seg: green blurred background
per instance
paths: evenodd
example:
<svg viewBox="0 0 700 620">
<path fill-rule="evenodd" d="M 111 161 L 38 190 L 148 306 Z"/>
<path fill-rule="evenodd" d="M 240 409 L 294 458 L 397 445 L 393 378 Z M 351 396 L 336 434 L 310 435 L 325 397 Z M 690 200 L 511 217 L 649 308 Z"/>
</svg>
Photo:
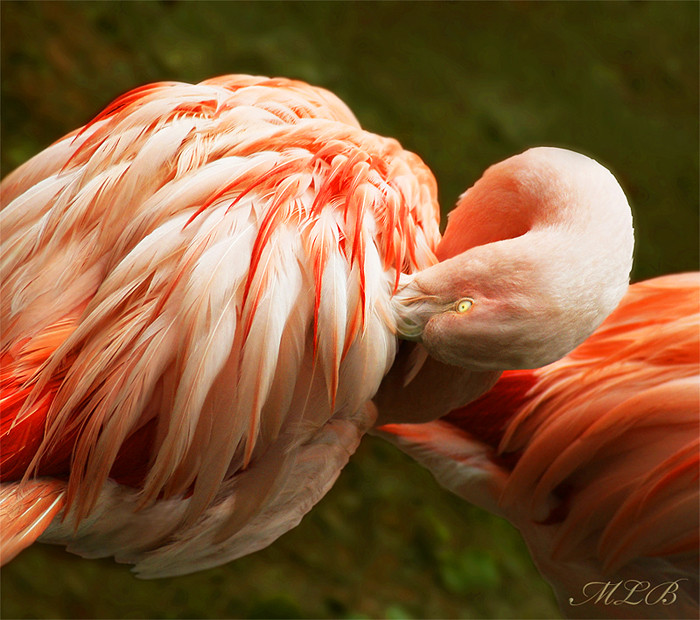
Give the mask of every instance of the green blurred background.
<svg viewBox="0 0 700 620">
<path fill-rule="evenodd" d="M 137 85 L 159 80 L 195 81 L 230 72 L 296 77 L 332 90 L 348 103 L 366 129 L 396 138 L 422 156 L 437 176 L 444 213 L 488 165 L 536 144 L 565 146 L 593 156 L 614 171 L 634 207 L 637 235 L 635 280 L 698 267 L 698 2 L 533 3 L 431 3 L 25 2 L 0 2 L 2 34 L 2 175 L 65 133 L 87 121 L 117 95 Z M 186 577 L 144 583 L 132 577 L 127 568 L 108 561 L 85 561 L 52 547 L 34 546 L 2 571 L 2 618 L 539 618 L 559 616 L 549 587 L 539 578 L 515 529 L 441 491 L 427 473 L 389 446 L 367 438 L 330 493 L 298 527 L 265 550 L 225 566 Z"/>
</svg>

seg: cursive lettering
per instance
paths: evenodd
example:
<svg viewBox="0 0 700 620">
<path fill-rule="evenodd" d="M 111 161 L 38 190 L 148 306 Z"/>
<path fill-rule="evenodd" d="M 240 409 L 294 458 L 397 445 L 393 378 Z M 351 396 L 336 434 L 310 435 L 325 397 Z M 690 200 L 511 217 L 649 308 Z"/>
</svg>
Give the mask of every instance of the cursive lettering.
<svg viewBox="0 0 700 620">
<path fill-rule="evenodd" d="M 642 580 L 629 579 L 616 582 L 606 581 L 587 582 L 582 589 L 583 600 L 577 602 L 573 597 L 569 597 L 570 606 L 579 606 L 587 604 L 618 605 L 638 605 L 642 604 L 650 606 L 659 605 L 670 605 L 676 602 L 677 598 L 676 593 L 679 588 L 679 583 L 688 579 L 680 579 L 653 585 L 648 581 Z"/>
</svg>

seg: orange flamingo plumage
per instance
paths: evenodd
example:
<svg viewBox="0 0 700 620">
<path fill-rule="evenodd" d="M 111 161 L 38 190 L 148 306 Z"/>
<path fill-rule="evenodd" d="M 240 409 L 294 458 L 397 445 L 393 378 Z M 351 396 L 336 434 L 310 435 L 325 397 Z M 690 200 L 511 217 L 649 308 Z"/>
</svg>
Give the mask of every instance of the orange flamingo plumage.
<svg viewBox="0 0 700 620">
<path fill-rule="evenodd" d="M 411 363 L 416 386 L 447 362 L 458 365 L 459 384 L 447 390 L 441 411 L 423 411 L 427 421 L 484 393 L 503 369 L 539 366 L 559 358 L 585 339 L 616 305 L 627 287 L 633 242 L 630 208 L 618 183 L 604 167 L 582 155 L 555 148 L 535 148 L 495 166 L 466 194 L 440 242 L 435 179 L 421 160 L 394 141 L 363 131 L 348 108 L 331 93 L 294 80 L 227 75 L 195 85 L 159 82 L 122 95 L 86 126 L 66 136 L 9 175 L 2 183 L 1 345 L 2 437 L 0 508 L 3 562 L 40 537 L 88 557 L 113 555 L 146 577 L 181 574 L 220 564 L 265 546 L 294 525 L 322 497 L 377 416 L 371 399 L 395 358 L 399 337 L 418 341 Z"/>
<path fill-rule="evenodd" d="M 441 484 L 467 500 L 510 520 L 521 532 L 541 573 L 553 586 L 563 612 L 572 617 L 698 617 L 699 472 L 700 456 L 700 272 L 661 277 L 632 285 L 621 304 L 589 339 L 561 360 L 539 369 L 506 372 L 490 392 L 438 420 L 423 424 L 390 424 L 379 432 L 429 468 Z M 642 584 L 630 594 L 637 580 Z"/>
</svg>

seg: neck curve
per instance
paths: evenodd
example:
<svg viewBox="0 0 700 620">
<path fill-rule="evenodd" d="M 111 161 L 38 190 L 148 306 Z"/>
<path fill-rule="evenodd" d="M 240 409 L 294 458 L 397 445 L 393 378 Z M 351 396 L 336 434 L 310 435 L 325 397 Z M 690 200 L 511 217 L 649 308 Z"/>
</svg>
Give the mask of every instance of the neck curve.
<svg viewBox="0 0 700 620">
<path fill-rule="evenodd" d="M 582 342 L 617 305 L 627 289 L 634 242 L 631 213 L 626 197 L 612 174 L 595 161 L 583 155 L 560 149 L 544 147 L 532 149 L 491 167 L 475 185 L 464 194 L 450 220 L 437 254 L 441 262 L 409 278 L 396 297 L 399 330 L 402 335 L 422 342 L 435 359 L 480 371 L 535 368 L 555 361 Z M 462 318 L 455 316 L 454 307 L 461 297 L 474 300 L 473 309 Z"/>
</svg>

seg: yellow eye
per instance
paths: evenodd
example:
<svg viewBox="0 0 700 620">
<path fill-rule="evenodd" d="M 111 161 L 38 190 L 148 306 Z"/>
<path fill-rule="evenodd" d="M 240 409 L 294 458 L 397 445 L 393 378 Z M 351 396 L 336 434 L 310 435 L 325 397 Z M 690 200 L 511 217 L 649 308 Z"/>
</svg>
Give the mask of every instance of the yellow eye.
<svg viewBox="0 0 700 620">
<path fill-rule="evenodd" d="M 472 299 L 466 298 L 459 301 L 456 307 L 456 311 L 459 313 L 465 313 L 470 310 L 474 303 Z"/>
</svg>

